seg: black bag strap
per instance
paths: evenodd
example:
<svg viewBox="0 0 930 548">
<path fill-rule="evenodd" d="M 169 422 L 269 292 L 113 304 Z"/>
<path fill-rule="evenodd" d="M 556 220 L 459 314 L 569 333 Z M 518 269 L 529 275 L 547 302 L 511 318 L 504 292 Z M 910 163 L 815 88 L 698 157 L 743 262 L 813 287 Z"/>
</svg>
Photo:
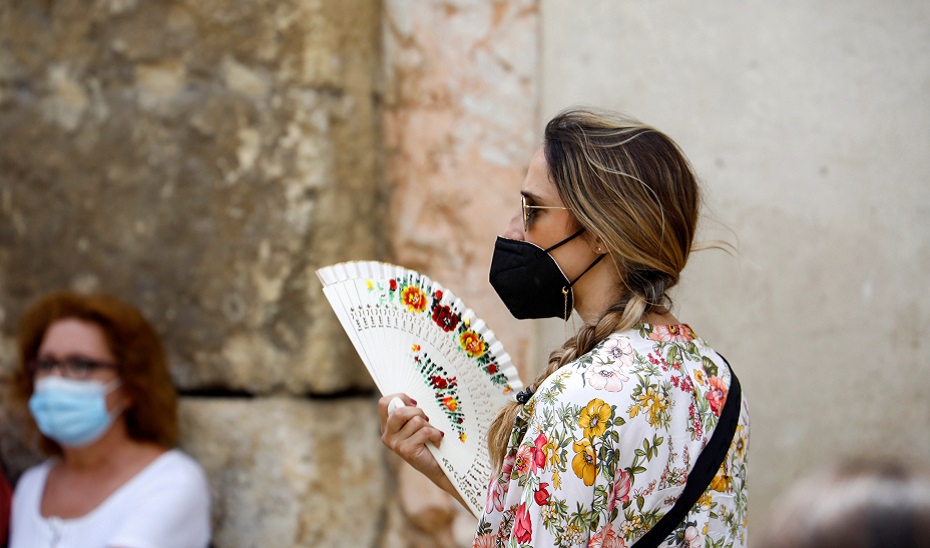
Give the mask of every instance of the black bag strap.
<svg viewBox="0 0 930 548">
<path fill-rule="evenodd" d="M 685 488 L 674 505 L 646 534 L 633 544 L 631 548 L 651 548 L 658 547 L 684 519 L 710 484 L 726 457 L 733 439 L 739 420 L 741 401 L 741 390 L 739 382 L 728 361 L 718 353 L 730 371 L 731 378 L 729 391 L 718 421 L 711 438 L 699 456 L 688 477 Z"/>
</svg>

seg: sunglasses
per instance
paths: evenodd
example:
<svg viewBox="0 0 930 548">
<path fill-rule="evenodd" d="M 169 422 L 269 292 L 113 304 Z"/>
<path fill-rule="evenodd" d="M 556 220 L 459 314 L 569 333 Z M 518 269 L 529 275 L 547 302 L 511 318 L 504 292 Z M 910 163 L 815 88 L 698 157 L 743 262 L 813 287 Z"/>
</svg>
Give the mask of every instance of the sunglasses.
<svg viewBox="0 0 930 548">
<path fill-rule="evenodd" d="M 567 207 L 559 206 L 545 206 L 531 205 L 527 204 L 527 200 L 526 196 L 521 194 L 521 200 L 523 224 L 524 232 L 527 232 L 534 209 L 560 209 L 567 210 Z"/>
</svg>

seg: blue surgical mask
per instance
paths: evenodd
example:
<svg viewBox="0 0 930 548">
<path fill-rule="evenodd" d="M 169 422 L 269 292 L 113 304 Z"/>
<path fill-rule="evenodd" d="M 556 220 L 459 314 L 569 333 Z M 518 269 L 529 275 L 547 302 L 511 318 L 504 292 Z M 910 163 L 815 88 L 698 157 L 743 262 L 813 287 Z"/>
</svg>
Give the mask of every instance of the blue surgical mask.
<svg viewBox="0 0 930 548">
<path fill-rule="evenodd" d="M 109 429 L 119 412 L 108 413 L 106 407 L 106 395 L 119 386 L 120 381 L 117 379 L 107 384 L 92 380 L 78 380 L 59 377 L 46 377 L 35 382 L 35 390 L 29 401 L 29 408 L 41 432 L 46 436 L 64 446 L 79 447 L 88 445 L 96 441 Z"/>
</svg>

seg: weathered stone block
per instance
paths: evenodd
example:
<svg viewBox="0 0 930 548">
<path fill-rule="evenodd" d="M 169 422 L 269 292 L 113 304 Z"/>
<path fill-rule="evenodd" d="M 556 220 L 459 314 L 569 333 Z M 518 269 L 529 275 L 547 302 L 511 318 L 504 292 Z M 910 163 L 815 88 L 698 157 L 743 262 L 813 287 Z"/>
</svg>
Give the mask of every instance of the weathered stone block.
<svg viewBox="0 0 930 548">
<path fill-rule="evenodd" d="M 187 390 L 230 390 L 254 393 L 330 393 L 372 386 L 323 298 L 313 269 L 348 258 L 377 258 L 382 254 L 384 201 L 379 177 L 377 76 L 380 65 L 380 9 L 377 0 L 199 1 L 147 2 L 116 0 L 92 3 L 67 0 L 52 2 L 4 2 L 0 7 L 0 212 L 0 329 L 9 334 L 27 303 L 48 290 L 66 287 L 113 292 L 137 303 L 165 337 L 177 383 Z"/>
<path fill-rule="evenodd" d="M 207 473 L 212 488 L 216 546 L 226 547 L 303 546 L 313 547 L 376 546 L 386 517 L 389 477 L 381 443 L 376 403 L 370 399 L 344 399 L 329 401 L 315 401 L 286 398 L 227 399 L 183 398 L 181 405 L 182 448 L 198 460 Z"/>
</svg>

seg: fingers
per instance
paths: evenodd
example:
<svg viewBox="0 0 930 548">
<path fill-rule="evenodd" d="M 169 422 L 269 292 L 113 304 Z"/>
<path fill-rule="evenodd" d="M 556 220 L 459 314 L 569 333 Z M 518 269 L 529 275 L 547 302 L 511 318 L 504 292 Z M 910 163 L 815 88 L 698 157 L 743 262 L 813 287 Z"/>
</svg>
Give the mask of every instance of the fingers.
<svg viewBox="0 0 930 548">
<path fill-rule="evenodd" d="M 430 425 L 426 425 L 412 433 L 406 440 L 411 446 L 419 446 L 431 443 L 438 448 L 441 442 L 444 437 L 444 433 L 438 429 Z"/>
<path fill-rule="evenodd" d="M 421 453 L 426 443 L 431 443 L 438 448 L 444 436 L 443 432 L 429 424 L 427 419 L 421 410 L 411 409 L 406 407 L 397 410 L 389 419 L 387 429 L 382 436 L 383 444 L 409 462 L 422 457 Z M 420 411 L 420 413 L 409 418 L 402 416 L 414 411 Z"/>
<path fill-rule="evenodd" d="M 415 407 L 417 402 L 405 394 L 399 393 L 387 395 L 379 399 L 378 405 L 381 428 L 382 433 L 385 432 L 385 427 L 389 413 L 390 402 L 395 398 L 399 398 L 403 402 L 405 406 L 411 406 Z"/>
<path fill-rule="evenodd" d="M 429 418 L 421 408 L 417 407 L 414 400 L 403 394 L 391 394 L 379 399 L 379 414 L 381 421 L 382 443 L 419 471 L 435 481 L 443 476 L 444 472 L 426 445 L 431 444 L 438 449 L 445 434 L 429 423 Z M 391 401 L 396 398 L 403 402 L 403 406 L 397 407 L 390 414 Z"/>
<path fill-rule="evenodd" d="M 383 433 L 391 435 L 399 435 L 403 437 L 409 437 L 413 432 L 422 428 L 428 426 L 429 420 L 424 411 L 418 407 L 408 406 L 395 409 L 394 413 L 387 417 Z"/>
<path fill-rule="evenodd" d="M 429 418 L 421 408 L 406 405 L 397 409 L 386 417 L 382 426 L 382 442 L 397 453 L 400 446 L 422 444 L 432 440 L 437 447 L 444 434 L 436 428 L 429 424 Z"/>
</svg>

